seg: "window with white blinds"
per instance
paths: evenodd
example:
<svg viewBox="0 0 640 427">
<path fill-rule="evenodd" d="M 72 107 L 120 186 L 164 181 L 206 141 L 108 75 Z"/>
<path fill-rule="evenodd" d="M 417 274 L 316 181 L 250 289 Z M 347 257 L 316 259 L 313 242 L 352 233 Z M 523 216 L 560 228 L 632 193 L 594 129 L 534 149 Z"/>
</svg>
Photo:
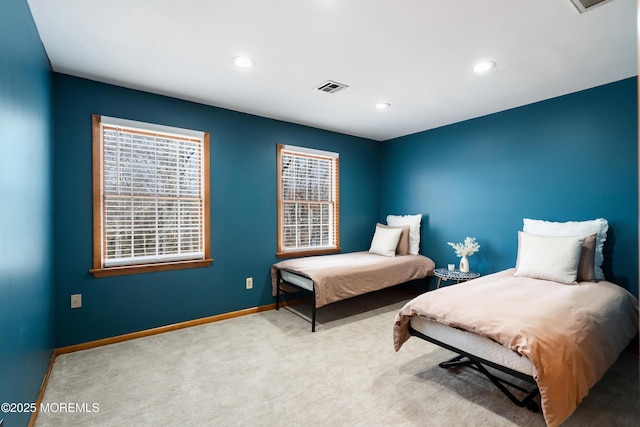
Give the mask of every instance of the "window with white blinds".
<svg viewBox="0 0 640 427">
<path fill-rule="evenodd" d="M 100 239 L 100 265 L 96 266 L 97 257 L 94 253 L 94 268 L 103 268 L 144 265 L 191 260 L 205 260 L 208 256 L 208 221 L 208 190 L 205 161 L 208 156 L 208 133 L 174 128 L 101 116 L 93 116 L 99 120 L 99 129 L 94 129 L 99 135 L 100 194 L 97 207 L 94 194 L 94 209 L 99 208 L 99 233 L 93 234 Z M 94 217 L 94 228 L 97 222 Z"/>
<path fill-rule="evenodd" d="M 334 251 L 339 250 L 339 206 L 338 199 L 339 177 L 339 155 L 336 153 L 279 144 L 278 149 L 278 209 L 279 227 L 278 254 L 283 255 L 288 253 Z"/>
</svg>

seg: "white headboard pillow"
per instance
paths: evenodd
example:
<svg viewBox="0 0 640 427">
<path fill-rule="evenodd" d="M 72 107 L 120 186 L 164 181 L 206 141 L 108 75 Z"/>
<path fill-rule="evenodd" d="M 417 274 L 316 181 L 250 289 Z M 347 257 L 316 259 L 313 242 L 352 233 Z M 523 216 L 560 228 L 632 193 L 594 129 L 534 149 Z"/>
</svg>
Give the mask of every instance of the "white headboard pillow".
<svg viewBox="0 0 640 427">
<path fill-rule="evenodd" d="M 517 265 L 514 276 L 521 276 L 553 281 L 565 284 L 577 284 L 578 266 L 585 237 L 575 236 L 542 236 L 518 231 L 518 254 Z"/>
<path fill-rule="evenodd" d="M 412 255 L 417 255 L 419 251 L 420 235 L 420 227 L 422 216 L 420 213 L 415 215 L 387 215 L 387 224 L 391 226 L 403 226 L 408 225 L 410 226 L 409 235 L 409 253 Z"/>
<path fill-rule="evenodd" d="M 408 255 L 410 247 L 409 242 L 409 237 L 410 227 L 409 225 L 401 226 L 390 226 L 378 223 L 377 222 L 377 227 L 386 228 L 397 228 L 401 229 L 401 234 L 396 249 L 396 255 Z"/>
<path fill-rule="evenodd" d="M 524 224 L 523 231 L 532 234 L 543 236 L 587 236 L 592 234 L 596 234 L 596 241 L 594 263 L 594 272 L 596 280 L 604 280 L 604 275 L 601 267 L 604 259 L 603 252 L 604 243 L 606 240 L 608 228 L 608 224 L 607 220 L 600 218 L 594 220 L 582 221 L 554 222 L 524 218 L 523 220 Z"/>
<path fill-rule="evenodd" d="M 396 249 L 402 233 L 402 228 L 398 227 L 382 227 L 376 226 L 375 232 L 368 252 L 380 255 L 392 257 L 395 257 L 396 253 Z"/>
</svg>

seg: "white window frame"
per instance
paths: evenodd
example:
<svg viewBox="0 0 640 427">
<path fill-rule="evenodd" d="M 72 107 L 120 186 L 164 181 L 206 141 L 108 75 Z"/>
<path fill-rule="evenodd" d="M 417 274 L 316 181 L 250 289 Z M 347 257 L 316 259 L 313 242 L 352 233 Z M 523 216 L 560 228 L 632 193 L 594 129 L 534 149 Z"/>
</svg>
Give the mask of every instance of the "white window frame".
<svg viewBox="0 0 640 427">
<path fill-rule="evenodd" d="M 209 211 L 209 133 L 103 116 L 94 115 L 92 119 L 93 135 L 93 267 L 90 271 L 97 277 L 155 271 L 210 266 Z M 128 237 L 122 239 L 122 248 L 113 236 L 124 231 Z M 130 155 L 126 164 L 122 149 L 132 152 L 137 148 L 137 156 Z M 186 185 L 180 178 L 181 171 L 191 176 Z M 194 154 L 193 160 L 185 160 L 185 149 Z M 149 170 L 166 177 L 157 180 Z M 163 147 L 169 147 L 172 151 L 158 151 Z M 165 232 L 167 224 L 175 226 Z M 169 234 L 175 241 L 165 240 Z M 123 210 L 122 206 L 128 204 L 129 208 Z M 110 137 L 105 144 L 105 134 Z M 141 240 L 150 243 L 140 245 Z M 175 157 L 175 165 L 170 164 Z M 155 152 L 148 151 L 151 146 Z"/>
<path fill-rule="evenodd" d="M 277 197 L 278 233 L 277 256 L 283 258 L 304 255 L 335 253 L 340 251 L 339 190 L 339 153 L 289 145 L 277 144 Z M 326 181 L 320 177 L 300 176 L 296 175 L 296 179 L 301 181 L 303 191 L 297 191 L 296 184 L 291 183 L 292 173 L 283 162 L 283 158 L 290 157 L 315 161 L 318 168 L 323 167 L 327 172 L 329 181 L 328 186 L 324 185 L 324 190 L 329 193 L 327 197 L 311 196 L 307 198 L 310 186 L 314 184 L 321 186 L 320 181 Z M 320 220 L 313 221 L 312 209 L 321 209 Z M 287 209 L 293 209 L 294 213 L 293 218 L 286 214 Z M 295 244 L 291 244 L 292 234 L 287 231 L 293 230 Z"/>
</svg>

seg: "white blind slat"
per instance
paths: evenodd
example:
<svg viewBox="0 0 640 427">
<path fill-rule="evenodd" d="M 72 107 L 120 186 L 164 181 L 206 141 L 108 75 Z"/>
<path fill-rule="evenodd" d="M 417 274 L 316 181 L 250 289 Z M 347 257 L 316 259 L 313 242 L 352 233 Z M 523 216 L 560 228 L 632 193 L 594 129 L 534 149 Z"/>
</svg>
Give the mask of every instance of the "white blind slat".
<svg viewBox="0 0 640 427">
<path fill-rule="evenodd" d="M 315 248 L 332 248 L 337 246 L 337 226 L 335 222 L 337 215 L 337 194 L 336 190 L 337 174 L 337 162 L 338 154 L 309 149 L 301 149 L 297 147 L 285 146 L 281 151 L 281 200 L 283 228 L 282 232 L 284 249 L 288 251 Z"/>
<path fill-rule="evenodd" d="M 202 139 L 195 141 L 192 137 L 111 126 L 107 123 L 102 125 L 103 151 L 103 230 L 105 244 L 103 260 L 105 267 L 177 260 L 204 259 L 204 205 Z"/>
</svg>

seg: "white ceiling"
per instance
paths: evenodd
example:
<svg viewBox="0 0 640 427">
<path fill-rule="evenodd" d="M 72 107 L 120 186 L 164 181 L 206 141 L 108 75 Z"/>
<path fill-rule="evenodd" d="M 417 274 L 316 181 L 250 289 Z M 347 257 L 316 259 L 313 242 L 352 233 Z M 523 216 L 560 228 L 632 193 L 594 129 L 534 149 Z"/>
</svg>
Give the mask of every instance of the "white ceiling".
<svg viewBox="0 0 640 427">
<path fill-rule="evenodd" d="M 378 140 L 386 140 L 593 87 L 637 75 L 636 0 L 614 0 L 580 15 L 569 0 L 351 0 L 27 0 L 54 71 L 225 108 Z M 331 95 L 313 90 L 327 79 L 350 85 L 345 90 Z M 470 69 L 481 59 L 496 61 L 497 67 L 488 74 L 476 75 Z M 241 70 L 233 65 L 230 58 L 246 54 L 256 61 L 255 67 Z M 378 102 L 390 102 L 391 108 L 381 111 L 373 107 Z"/>
</svg>

